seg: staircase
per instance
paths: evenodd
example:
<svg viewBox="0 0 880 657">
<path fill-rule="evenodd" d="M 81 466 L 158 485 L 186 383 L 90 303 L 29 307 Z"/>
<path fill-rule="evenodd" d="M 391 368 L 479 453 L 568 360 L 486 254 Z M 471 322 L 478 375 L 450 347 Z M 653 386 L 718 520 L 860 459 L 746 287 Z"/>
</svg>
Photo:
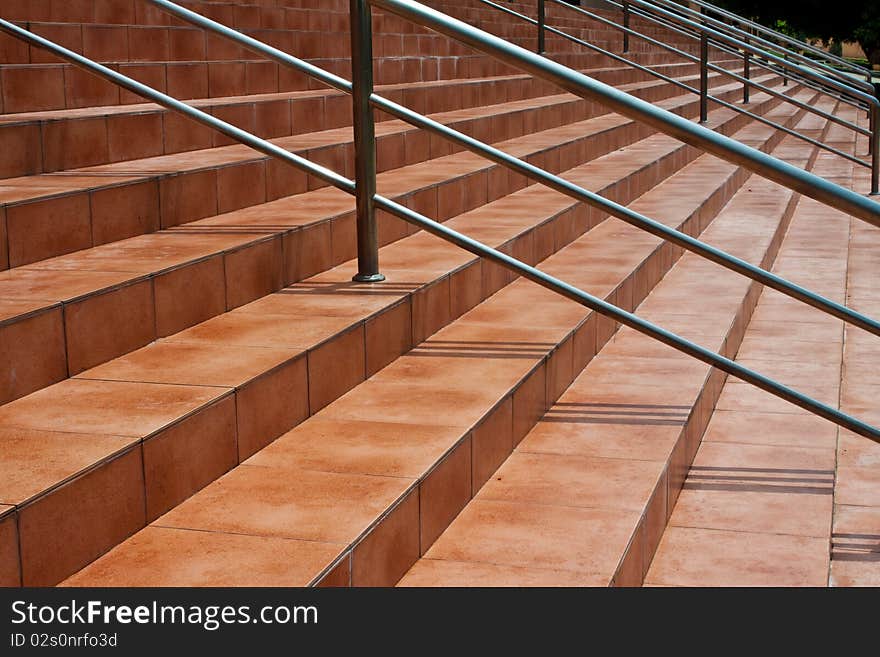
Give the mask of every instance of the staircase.
<svg viewBox="0 0 880 657">
<path fill-rule="evenodd" d="M 0 586 L 260 586 L 855 585 L 880 583 L 880 447 L 804 412 L 392 217 L 379 216 L 381 283 L 352 283 L 357 253 L 354 199 L 334 188 L 0 33 L 0 498 Z M 376 92 L 673 227 L 875 317 L 880 297 L 871 284 L 878 230 L 403 19 L 373 12 Z M 875 336 L 848 326 L 381 112 L 376 114 L 378 193 L 873 424 Z M 142 0 L 4 1 L 1 16 L 351 178 L 354 165 L 351 98 L 171 17 Z M 185 6 L 350 79 L 348 1 L 338 0 L 191 1 Z M 731 109 L 710 105 L 708 127 L 848 187 L 865 190 L 866 172 Z M 700 116 L 697 95 L 548 34 L 547 56 L 691 120 Z M 748 111 L 862 155 L 867 141 L 763 92 L 752 91 Z M 535 46 L 535 30 L 474 0 L 427 3 L 529 49 Z M 549 5 L 547 21 L 613 52 L 621 51 L 620 33 Z M 665 75 L 699 87 L 699 67 L 634 41 L 628 57 Z M 863 114 L 768 72 L 753 80 L 866 126 Z M 712 95 L 739 103 L 742 85 L 712 73 Z M 652 36 L 693 52 L 693 44 L 672 32 L 644 24 Z M 713 50 L 713 62 L 732 69 L 741 63 Z M 533 16 L 533 2 L 508 5 Z"/>
</svg>

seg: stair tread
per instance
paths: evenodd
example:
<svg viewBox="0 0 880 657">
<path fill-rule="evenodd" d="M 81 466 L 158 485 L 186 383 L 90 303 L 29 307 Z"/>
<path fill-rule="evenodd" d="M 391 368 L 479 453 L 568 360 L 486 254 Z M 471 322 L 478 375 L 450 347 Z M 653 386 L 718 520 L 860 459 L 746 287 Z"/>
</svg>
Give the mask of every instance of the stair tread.
<svg viewBox="0 0 880 657">
<path fill-rule="evenodd" d="M 597 584 L 639 585 L 646 567 L 641 553 L 648 538 L 659 539 L 656 513 L 662 514 L 665 525 L 667 467 L 684 435 L 692 408 L 710 368 L 660 344 L 667 357 L 650 359 L 632 355 L 640 345 L 652 340 L 624 326 L 583 371 L 443 535 L 403 579 L 399 585 L 446 585 L 445 572 L 450 569 L 453 581 L 461 581 L 458 562 L 469 561 L 527 568 L 573 570 L 581 577 L 591 576 Z M 723 345 L 730 324 L 708 328 L 701 318 L 733 317 L 748 286 L 746 280 L 722 269 L 712 274 L 712 280 L 700 275 L 703 259 L 686 253 L 639 307 L 636 314 L 718 351 Z M 703 234 L 704 239 L 750 261 L 760 261 L 762 248 L 766 249 L 791 196 L 774 184 L 752 178 L 733 197 Z M 682 316 L 679 326 L 671 327 L 652 310 L 672 307 Z M 745 215 L 753 218 L 747 241 L 739 238 L 737 227 Z M 552 537 L 570 537 L 563 549 L 545 538 L 548 526 Z M 600 529 L 581 529 L 580 522 L 600 522 Z M 688 303 L 684 307 L 678 302 L 683 284 Z M 541 586 L 538 571 L 524 576 Z M 610 514 L 594 520 L 589 514 L 599 511 Z M 755 207 L 763 207 L 760 220 L 753 215 Z"/>
<path fill-rule="evenodd" d="M 515 282 L 387 367 L 254 456 L 245 463 L 156 521 L 155 526 L 280 536 L 292 539 L 351 543 L 400 498 L 406 506 L 412 488 L 455 443 L 498 403 L 500 391 L 508 390 L 536 364 L 588 314 L 582 307 L 524 282 Z M 420 354 L 437 348 L 449 350 L 451 344 L 472 343 L 482 335 L 484 341 L 508 349 L 510 336 L 535 347 L 533 351 L 508 360 L 456 357 L 460 368 L 455 375 L 442 376 L 448 361 L 441 356 L 439 363 Z M 79 582 L 99 582 L 102 573 L 111 578 L 124 578 L 119 564 L 129 564 L 125 543 L 79 575 Z M 358 482 L 365 476 L 385 482 L 371 494 L 375 499 L 350 510 L 331 484 L 341 476 L 359 491 L 359 500 L 366 494 Z M 618 259 L 617 268 L 621 275 L 633 268 L 638 255 L 657 243 L 656 237 L 644 236 Z M 533 315 L 524 318 L 519 328 L 495 321 L 489 305 L 512 309 L 536 308 Z M 590 231 L 582 240 L 610 242 L 618 230 L 609 220 Z M 292 494 L 289 481 L 299 481 L 301 475 L 322 493 L 303 502 L 302 493 Z M 332 507 L 346 516 L 345 522 L 325 527 L 321 510 Z M 545 263 L 553 271 L 551 262 L 581 257 L 575 242 Z M 162 568 L 154 581 L 179 581 L 186 568 L 170 572 Z M 423 425 L 432 428 L 424 442 L 410 442 Z M 286 509 L 286 523 L 260 506 Z M 333 445 L 351 445 L 357 435 L 355 449 L 333 451 Z M 539 315 L 552 318 L 550 325 L 531 321 Z M 730 172 L 734 167 L 716 161 L 714 166 Z M 244 491 L 264 490 L 243 501 Z M 388 423 L 401 428 L 388 437 Z M 366 440 L 371 449 L 356 449 Z M 218 514 L 213 510 L 223 506 L 228 513 Z M 143 570 L 131 576 L 149 578 Z M 438 406 L 448 410 L 440 416 L 436 413 Z M 471 363 L 478 365 L 480 374 L 470 369 Z M 401 441 L 409 444 L 403 455 Z M 345 533 L 338 533 L 342 525 L 349 527 Z M 341 434 L 345 427 L 355 434 Z M 370 512 L 363 507 L 377 505 Z"/>
</svg>

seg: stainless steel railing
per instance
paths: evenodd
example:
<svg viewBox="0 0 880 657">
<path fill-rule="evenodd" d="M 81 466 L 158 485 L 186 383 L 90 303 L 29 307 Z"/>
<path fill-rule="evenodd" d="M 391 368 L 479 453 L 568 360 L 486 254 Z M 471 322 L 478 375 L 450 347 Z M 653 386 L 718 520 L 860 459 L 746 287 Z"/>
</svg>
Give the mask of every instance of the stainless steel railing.
<svg viewBox="0 0 880 657">
<path fill-rule="evenodd" d="M 725 18 L 729 21 L 746 27 L 755 32 L 763 35 L 769 39 L 786 44 L 797 50 L 811 52 L 814 57 L 825 61 L 828 68 L 841 67 L 865 79 L 869 85 L 872 80 L 872 73 L 870 69 L 858 65 L 845 59 L 818 48 L 806 42 L 797 39 L 773 29 L 750 20 L 703 0 L 690 0 L 691 4 L 712 12 Z M 871 91 L 868 87 L 866 90 Z"/>
<path fill-rule="evenodd" d="M 685 17 L 700 24 L 704 24 L 740 40 L 749 42 L 768 51 L 777 51 L 783 53 L 786 58 L 807 66 L 820 69 L 822 74 L 873 95 L 874 88 L 870 81 L 870 72 L 854 65 L 849 66 L 861 71 L 860 77 L 855 78 L 822 61 L 807 57 L 799 52 L 800 48 L 821 53 L 824 52 L 807 44 L 788 38 L 789 45 L 783 45 L 761 36 L 763 31 L 755 30 L 759 35 L 712 17 L 707 7 L 702 12 L 670 0 L 643 0 L 633 3 L 628 0 L 605 0 L 611 4 L 622 9 L 626 6 L 637 15 L 655 22 L 665 20 L 668 26 L 671 19 L 665 14 L 653 13 L 653 8 L 663 8 L 673 14 Z"/>
<path fill-rule="evenodd" d="M 283 161 L 352 195 L 371 194 L 370 204 L 358 203 L 358 210 L 367 216 L 358 217 L 358 229 L 373 233 L 358 237 L 359 248 L 370 248 L 375 252 L 369 262 L 378 263 L 378 248 L 375 236 L 375 218 L 369 215 L 371 210 L 380 209 L 431 233 L 472 253 L 496 263 L 563 296 L 854 432 L 880 443 L 880 430 L 849 415 L 800 393 L 714 352 L 689 341 L 635 315 L 466 236 L 375 192 L 375 182 L 354 181 L 115 71 L 0 18 L 0 29 L 168 109 L 184 115 L 266 155 Z M 880 323 L 827 300 L 760 269 L 641 216 L 546 172 L 374 94 L 370 86 L 370 75 L 359 84 L 354 84 L 166 0 L 149 0 L 154 4 L 194 24 L 236 41 L 242 45 L 309 74 L 335 88 L 361 94 L 360 106 L 378 107 L 451 139 L 567 194 L 607 209 L 612 214 L 712 259 L 757 281 L 761 282 L 880 335 Z M 367 0 L 352 0 L 352 43 L 363 45 L 369 35 L 370 13 Z M 375 175 L 375 137 L 373 131 L 355 126 L 356 148 L 373 165 L 355 166 L 359 175 Z M 364 74 L 366 61 L 363 56 L 353 60 L 353 77 Z M 359 281 L 380 282 L 381 276 L 365 276 L 359 251 Z M 372 111 L 354 114 L 355 121 L 373 122 Z M 372 137 L 372 143 L 363 140 Z"/>
<path fill-rule="evenodd" d="M 880 193 L 880 103 L 869 84 L 870 93 L 859 87 L 867 84 L 832 71 L 831 76 L 789 60 L 811 61 L 796 53 L 787 51 L 783 58 L 760 46 L 774 46 L 768 42 L 746 35 L 741 39 L 710 26 L 712 19 L 692 20 L 681 14 L 693 11 L 675 3 L 676 11 L 669 11 L 655 4 L 666 0 L 605 0 L 623 10 L 623 23 L 617 23 L 594 12 L 557 0 L 548 1 L 620 31 L 624 34 L 624 53 L 628 50 L 628 38 L 635 37 L 700 65 L 700 89 L 685 85 L 678 85 L 700 95 L 700 120 L 706 122 L 709 101 L 747 115 L 754 120 L 764 123 L 858 165 L 871 169 L 870 194 Z M 708 74 L 709 70 L 743 83 L 743 102 L 748 102 L 750 89 L 757 89 L 868 138 L 870 162 L 833 146 L 755 114 L 740 106 L 712 96 L 709 91 Z M 751 79 L 750 67 L 754 65 L 784 76 L 783 81 L 795 80 L 833 98 L 867 109 L 871 121 L 868 129 Z M 633 29 L 630 23 L 630 16 L 638 16 L 699 41 L 699 57 Z M 477 1 L 536 25 L 540 43 L 545 42 L 540 33 L 548 32 L 606 55 L 607 51 L 546 24 L 546 18 L 541 22 L 490 0 Z M 709 61 L 709 46 L 743 59 L 744 69 L 741 75 Z M 621 56 L 610 53 L 611 58 L 660 77 L 658 73 Z M 538 0 L 539 14 L 544 15 L 545 0 Z M 728 28 L 725 24 L 716 21 L 722 28 Z"/>
<path fill-rule="evenodd" d="M 714 95 L 709 92 L 708 72 L 713 71 L 742 82 L 744 102 L 748 102 L 750 86 L 826 120 L 837 123 L 860 134 L 870 137 L 872 132 L 843 119 L 750 78 L 749 68 L 745 68 L 743 76 L 710 62 L 708 56 L 709 39 L 700 39 L 700 57 L 695 56 L 664 42 L 645 35 L 627 26 L 618 24 L 595 13 L 565 3 L 560 0 L 551 0 L 578 12 L 596 21 L 622 31 L 625 37 L 632 35 L 700 65 L 700 87 L 697 88 L 665 75 L 657 71 L 544 23 L 543 28 L 540 21 L 490 0 L 477 0 L 483 4 L 538 26 L 539 43 L 538 52 L 543 52 L 542 33 L 549 32 L 674 85 L 700 96 L 700 119 L 704 124 L 708 118 L 708 104 L 710 100 L 717 104 L 745 115 L 751 119 L 797 138 L 850 161 L 868 167 L 872 166 L 863 160 L 832 146 Z M 544 0 L 539 2 L 539 17 L 543 14 Z M 825 90 L 815 87 L 820 92 Z"/>
</svg>

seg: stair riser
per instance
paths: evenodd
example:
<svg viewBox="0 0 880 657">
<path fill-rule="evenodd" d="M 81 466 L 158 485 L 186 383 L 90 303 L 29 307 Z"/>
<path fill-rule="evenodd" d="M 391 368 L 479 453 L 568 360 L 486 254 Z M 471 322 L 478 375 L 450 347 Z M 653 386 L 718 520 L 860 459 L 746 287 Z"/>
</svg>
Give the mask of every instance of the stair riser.
<svg viewBox="0 0 880 657">
<path fill-rule="evenodd" d="M 25 584 L 52 584 L 68 576 L 172 506 L 223 474 L 243 459 L 314 412 L 307 397 L 296 400 L 290 390 L 306 390 L 320 386 L 312 378 L 330 373 L 341 383 L 322 404 L 332 401 L 373 372 L 362 371 L 352 380 L 341 372 L 338 362 L 375 362 L 377 358 L 364 350 L 377 344 L 384 354 L 377 367 L 387 361 L 386 347 L 370 336 L 373 331 L 380 335 L 403 333 L 413 336 L 392 358 L 408 350 L 412 344 L 427 337 L 508 283 L 511 277 L 499 275 L 499 268 L 477 261 L 413 293 L 408 299 L 369 319 L 359 323 L 304 356 L 300 356 L 235 391 L 232 395 L 199 411 L 44 496 L 24 506 L 19 513 Z M 502 249 L 531 262 L 558 250 L 603 219 L 600 213 L 583 209 L 575 211 L 570 208 L 507 243 Z M 85 515 L 93 513 L 107 525 L 123 528 L 123 533 L 108 539 L 85 530 L 92 525 L 88 517 L 70 518 L 67 524 L 53 518 L 53 531 L 69 536 L 69 559 L 62 565 L 57 554 L 39 552 L 47 544 L 31 538 L 47 517 L 66 505 L 69 495 L 96 503 L 83 505 Z M 661 168 L 669 175 L 682 165 L 683 147 L 654 166 L 643 169 L 613 187 L 614 199 L 625 204 L 653 183 L 651 168 Z M 107 488 L 118 485 L 120 474 L 134 463 L 142 463 L 147 477 L 145 483 L 134 477 L 124 492 Z M 451 302 L 462 286 L 480 289 L 480 296 L 464 307 Z M 261 400 L 285 400 L 282 412 L 259 409 Z M 338 353 L 334 370 L 313 366 L 312 359 L 331 358 Z M 149 516 L 131 511 L 146 508 Z"/>
<path fill-rule="evenodd" d="M 253 244 L 192 262 L 146 278 L 136 278 L 129 284 L 93 294 L 0 325 L 0 335 L 9 340 L 22 340 L 26 334 L 44 346 L 36 353 L 22 349 L 10 354 L 17 377 L 7 379 L 2 386 L 3 403 L 17 398 L 199 322 L 355 257 L 356 233 L 353 210 L 342 215 L 326 218 L 306 228 L 257 239 Z M 524 187 L 527 181 L 493 165 L 481 173 L 462 176 L 455 181 L 398 197 L 399 201 L 435 217 L 447 218 Z M 610 150 L 601 146 L 620 143 L 605 137 L 591 148 L 578 149 L 579 157 L 532 158 L 534 163 L 559 171 L 574 166 Z M 380 241 L 384 245 L 413 232 L 402 221 L 380 214 Z M 632 142 L 644 131 L 632 123 L 629 132 L 620 133 Z M 130 321 L 107 332 L 113 316 L 128 316 Z M 724 131 L 732 130 L 745 121 L 739 116 Z M 693 158 L 693 152 L 681 150 L 681 157 Z M 196 316 L 186 311 L 191 307 L 200 310 Z M 660 179 L 649 169 L 645 176 Z M 213 304 L 206 303 L 206 296 L 216 300 Z M 200 281 L 198 285 L 188 284 L 192 280 Z"/>
<path fill-rule="evenodd" d="M 5 208 L 5 226 L 0 229 L 0 239 L 5 231 L 8 267 L 18 267 L 68 253 L 213 216 L 326 186 L 324 182 L 269 158 L 256 156 L 251 160 L 170 175 L 144 176 L 130 182 L 27 202 L 7 204 Z M 559 126 L 578 120 L 578 113 L 590 114 L 597 106 L 593 103 L 574 98 L 551 109 L 519 110 L 454 124 L 489 142 L 494 143 Z M 403 131 L 377 137 L 377 164 L 380 173 L 462 150 L 442 139 L 428 135 L 414 128 L 406 127 Z M 299 151 L 300 155 L 350 177 L 353 170 L 353 142 L 344 140 L 331 145 Z M 653 86 L 645 95 L 653 101 L 671 93 L 666 86 Z M 677 112 L 691 117 L 697 110 L 697 103 L 693 100 Z M 438 192 L 438 218 L 443 220 L 443 192 Z M 733 91 L 723 97 L 733 97 Z"/>
<path fill-rule="evenodd" d="M 532 372 L 528 375 L 448 453 L 445 458 L 363 536 L 357 540 L 335 564 L 312 583 L 317 586 L 392 586 L 431 545 L 493 472 L 484 473 L 482 480 L 474 480 L 472 489 L 454 510 L 432 508 L 432 502 L 440 504 L 429 492 L 445 488 L 448 480 L 462 479 L 449 473 L 467 452 L 475 452 L 481 426 L 488 431 L 512 408 L 514 430 L 513 447 L 517 444 L 564 391 L 595 354 L 614 334 L 617 325 L 593 312 L 586 319 L 553 348 Z M 640 295 L 646 295 L 683 253 L 665 244 L 658 248 L 605 299 L 628 310 L 640 303 Z M 729 180 L 717 194 L 690 217 L 681 229 L 697 235 L 712 219 L 747 177 L 741 170 Z M 402 561 L 399 551 L 401 525 L 413 525 L 413 498 L 417 499 L 420 542 L 420 553 Z M 386 579 L 374 579 L 359 566 L 368 551 L 375 562 L 377 551 L 383 552 L 389 565 Z M 428 517 L 432 519 L 430 531 L 423 524 Z M 494 466 L 493 471 L 505 460 L 507 453 Z M 445 522 L 437 523 L 436 518 L 444 515 Z"/>
<path fill-rule="evenodd" d="M 659 530 L 650 533 L 640 528 L 622 559 L 614 580 L 616 585 L 641 587 L 688 474 L 728 376 L 719 370 L 710 369 L 670 457 L 651 502 L 643 517 L 643 526 L 651 518 L 655 527 L 659 526 Z M 731 359 L 735 359 L 756 306 L 763 290 L 763 286 L 752 281 L 726 336 L 721 354 Z M 760 266 L 766 270 L 771 270 L 781 247 L 796 208 L 799 196 L 795 194 L 789 202 Z M 809 171 L 815 162 L 818 152 L 815 148 L 806 167 Z"/>
<path fill-rule="evenodd" d="M 8 155 L 0 165 L 0 178 L 10 178 L 195 150 L 233 143 L 230 139 L 172 113 L 150 107 L 147 111 L 90 117 L 29 121 L 24 114 L 21 122 L 0 124 L 0 139 Z M 218 105 L 198 103 L 199 108 L 263 138 L 273 138 L 351 126 L 351 99 L 345 94 L 328 92 L 294 99 L 270 99 Z M 432 114 L 555 94 L 559 91 L 548 83 L 530 77 L 489 83 L 468 83 L 455 80 L 438 87 L 380 91 L 390 98 L 422 113 L 430 106 Z M 597 71 L 597 78 L 612 85 L 641 81 L 650 77 L 635 70 Z M 674 68 L 677 74 L 694 74 L 694 67 L 657 67 L 661 73 Z M 377 121 L 389 120 L 390 116 L 377 112 Z"/>
<path fill-rule="evenodd" d="M 275 93 L 324 88 L 316 80 L 268 61 L 228 61 L 212 62 L 196 61 L 190 62 L 113 64 L 109 67 L 179 99 L 229 97 L 260 93 Z M 85 71 L 65 64 L 10 65 L 0 65 L 0 114 L 143 103 L 141 98 Z M 483 55 L 471 55 L 463 57 L 420 56 L 380 58 L 374 62 L 375 83 L 380 85 L 443 80 L 477 78 L 520 74 L 519 70 Z M 554 60 L 580 70 L 613 64 L 601 56 L 577 53 L 557 55 Z M 313 64 L 348 79 L 351 74 L 349 58 L 311 59 Z M 641 58 L 644 64 L 666 63 L 666 57 L 648 54 Z"/>
</svg>

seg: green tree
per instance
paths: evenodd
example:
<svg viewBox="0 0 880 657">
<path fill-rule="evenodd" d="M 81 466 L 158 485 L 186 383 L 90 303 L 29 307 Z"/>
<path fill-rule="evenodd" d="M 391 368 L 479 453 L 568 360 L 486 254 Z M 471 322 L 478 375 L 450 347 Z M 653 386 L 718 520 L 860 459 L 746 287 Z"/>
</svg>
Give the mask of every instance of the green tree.
<svg viewBox="0 0 880 657">
<path fill-rule="evenodd" d="M 717 0 L 718 5 L 769 26 L 774 26 L 778 21 L 782 21 L 793 30 L 826 41 L 856 41 L 861 45 L 871 63 L 880 65 L 880 0 L 838 0 L 832 4 L 825 0 Z"/>
</svg>

